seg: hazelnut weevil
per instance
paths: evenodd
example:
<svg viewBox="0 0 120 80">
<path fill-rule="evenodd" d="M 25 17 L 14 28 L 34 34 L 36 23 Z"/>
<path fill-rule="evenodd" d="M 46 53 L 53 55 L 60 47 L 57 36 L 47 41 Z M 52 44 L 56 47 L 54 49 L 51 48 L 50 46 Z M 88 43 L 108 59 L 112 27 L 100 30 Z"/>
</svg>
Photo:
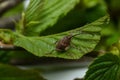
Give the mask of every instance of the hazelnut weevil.
<svg viewBox="0 0 120 80">
<path fill-rule="evenodd" d="M 73 35 L 68 35 L 64 37 L 58 41 L 57 40 L 56 47 L 56 51 L 61 52 L 68 50 L 67 49 L 70 45 L 72 37 L 77 36 L 75 35 L 79 35 L 77 34 Z"/>
</svg>

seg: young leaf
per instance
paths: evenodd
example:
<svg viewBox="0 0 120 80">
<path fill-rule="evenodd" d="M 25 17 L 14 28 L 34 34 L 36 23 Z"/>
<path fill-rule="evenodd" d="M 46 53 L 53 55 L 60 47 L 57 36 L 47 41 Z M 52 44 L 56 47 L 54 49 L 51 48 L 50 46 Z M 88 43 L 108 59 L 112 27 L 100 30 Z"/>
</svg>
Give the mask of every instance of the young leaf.
<svg viewBox="0 0 120 80">
<path fill-rule="evenodd" d="M 97 43 L 99 42 L 100 38 L 100 34 L 102 23 L 103 25 L 107 18 L 107 16 L 104 17 L 90 24 L 88 24 L 82 27 L 72 30 L 57 34 L 47 36 L 37 37 L 28 37 L 18 34 L 17 33 L 14 41 L 14 45 L 17 46 L 21 47 L 34 54 L 34 55 L 41 56 L 57 57 L 71 59 L 77 59 L 84 55 L 85 54 L 93 50 Z M 74 35 L 76 34 L 80 34 L 75 36 L 71 39 L 71 44 L 67 50 L 63 52 L 60 52 L 55 50 L 56 46 L 56 42 L 64 37 L 68 35 L 70 35 L 70 34 Z"/>
<path fill-rule="evenodd" d="M 44 2 L 46 1 L 44 0 L 30 0 L 30 2 L 26 11 L 25 12 L 26 23 L 30 23 L 32 21 L 39 21 L 40 19 L 39 15 L 40 15 L 42 11 L 41 12 Z"/>
<path fill-rule="evenodd" d="M 115 55 L 120 56 L 120 40 L 119 40 L 111 46 L 110 51 L 112 53 Z"/>
<path fill-rule="evenodd" d="M 85 80 L 120 80 L 120 57 L 116 55 L 109 53 L 108 53 L 104 55 L 99 57 L 90 65 L 88 70 L 85 76 Z"/>
<path fill-rule="evenodd" d="M 2 43 L 7 43 L 11 44 L 13 37 L 14 36 L 12 31 L 8 29 L 0 29 L 0 41 L 4 42 Z"/>
<path fill-rule="evenodd" d="M 22 70 L 16 67 L 8 65 L 2 64 L 0 64 L 0 80 L 46 80 L 42 78 L 44 77 L 41 77 L 39 72 L 31 70 Z"/>
<path fill-rule="evenodd" d="M 25 20 L 26 18 L 25 33 L 27 35 L 38 35 L 48 27 L 52 27 L 57 21 L 59 18 L 60 17 L 66 15 L 69 11 L 73 9 L 77 3 L 79 3 L 80 0 L 31 0 L 30 2 L 30 6 L 29 4 L 28 8 L 25 13 L 26 17 Z"/>
</svg>

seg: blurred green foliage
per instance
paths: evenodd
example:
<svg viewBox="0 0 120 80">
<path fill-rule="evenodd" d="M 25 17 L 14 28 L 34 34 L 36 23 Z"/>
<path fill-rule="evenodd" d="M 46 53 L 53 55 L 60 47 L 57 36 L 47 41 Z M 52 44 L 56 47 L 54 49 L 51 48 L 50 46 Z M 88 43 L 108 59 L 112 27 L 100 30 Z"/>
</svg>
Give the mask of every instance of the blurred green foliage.
<svg viewBox="0 0 120 80">
<path fill-rule="evenodd" d="M 48 35 L 57 33 L 65 31 L 79 27 L 85 25 L 94 21 L 107 14 L 110 14 L 110 12 L 107 13 L 107 12 L 109 8 L 113 11 L 117 9 L 118 10 L 119 10 L 119 6 L 117 6 L 119 2 L 119 0 L 116 1 L 108 0 L 109 1 L 105 0 L 106 1 L 102 0 L 101 1 L 95 0 L 80 0 L 82 1 L 78 4 L 77 4 L 75 8 L 68 13 L 65 17 L 61 17 L 53 27 L 47 29 L 41 33 L 42 37 L 44 35 Z M 100 42 L 96 48 L 95 50 L 99 50 L 104 49 L 102 50 L 107 50 L 109 47 L 110 46 L 117 41 L 118 41 L 120 32 L 112 21 L 111 19 L 111 22 L 108 24 L 103 26 L 102 29 L 103 27 L 101 34 L 102 34 L 102 38 Z M 3 15 L 5 16 L 3 17 L 12 15 L 16 14 L 21 13 L 23 9 L 23 4 L 19 4 L 18 6 L 12 9 Z M 23 55 L 14 54 L 9 54 L 10 53 L 12 53 L 10 51 L 4 51 L 6 52 L 1 51 L 0 54 L 6 53 L 8 54 L 10 55 L 8 56 L 13 56 L 12 58 L 16 56 L 27 58 L 28 56 L 29 55 L 28 52 L 24 52 Z M 1 58 L 1 61 L 6 62 L 8 60 L 10 60 L 10 57 L 5 56 Z M 13 53 L 16 53 L 16 51 L 12 51 L 12 52 Z M 54 33 L 53 31 L 54 28 Z M 28 55 L 24 55 L 27 54 L 28 54 Z M 20 53 L 22 53 L 21 51 Z M 30 57 L 32 57 L 31 55 Z"/>
<path fill-rule="evenodd" d="M 5 13 L 4 14 L 2 17 L 7 17 L 19 14 L 24 10 L 24 6 L 23 3 L 21 3 L 15 7 L 13 7 L 13 8 L 9 10 Z"/>
<path fill-rule="evenodd" d="M 74 29 L 82 26 L 92 22 L 106 15 L 110 15 L 111 19 L 110 18 L 110 23 L 107 24 L 102 27 L 102 31 L 101 33 L 102 37 L 99 43 L 95 49 L 96 51 L 103 50 L 108 51 L 113 44 L 117 42 L 120 38 L 120 8 L 119 3 L 120 5 L 120 0 L 80 0 L 80 3 L 76 5 L 76 7 L 63 17 L 64 16 L 60 17 L 56 24 L 53 25 L 53 27 L 50 27 L 43 31 L 42 31 L 40 35 L 42 36 L 47 35 L 58 33 L 65 31 Z M 0 54 L 0 62 L 5 63 L 11 63 L 9 62 L 13 59 L 25 60 L 23 59 L 33 59 L 37 57 L 30 54 L 26 51 L 2 51 L 1 49 Z M 23 3 L 20 4 L 14 8 L 10 10 L 1 17 L 6 17 L 17 14 L 21 13 L 24 9 L 23 7 Z M 2 35 L 2 32 L 0 32 L 1 33 L 0 36 L 5 37 L 5 41 L 6 43 L 10 41 L 9 35 L 7 38 L 6 35 Z"/>
</svg>

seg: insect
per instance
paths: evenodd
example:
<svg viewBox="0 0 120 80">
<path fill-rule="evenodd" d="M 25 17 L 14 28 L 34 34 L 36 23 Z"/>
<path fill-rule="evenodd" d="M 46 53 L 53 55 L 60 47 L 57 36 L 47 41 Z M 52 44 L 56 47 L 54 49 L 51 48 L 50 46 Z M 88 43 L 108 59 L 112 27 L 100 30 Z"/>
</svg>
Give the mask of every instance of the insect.
<svg viewBox="0 0 120 80">
<path fill-rule="evenodd" d="M 56 51 L 62 52 L 67 50 L 67 49 L 70 45 L 70 44 L 72 37 L 77 36 L 75 35 L 79 35 L 77 34 L 73 35 L 68 35 L 59 40 L 56 44 Z"/>
</svg>

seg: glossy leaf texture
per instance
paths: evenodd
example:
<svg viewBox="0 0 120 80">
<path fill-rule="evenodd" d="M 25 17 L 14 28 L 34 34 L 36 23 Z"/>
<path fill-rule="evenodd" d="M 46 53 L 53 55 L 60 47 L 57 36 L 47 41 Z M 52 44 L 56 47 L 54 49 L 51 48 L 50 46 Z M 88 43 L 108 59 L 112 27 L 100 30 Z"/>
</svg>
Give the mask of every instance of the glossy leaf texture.
<svg viewBox="0 0 120 80">
<path fill-rule="evenodd" d="M 120 80 L 120 56 L 115 55 L 110 53 L 108 53 L 104 55 L 99 57 L 96 59 L 95 60 L 89 67 L 89 68 L 85 76 L 85 80 Z"/>
<path fill-rule="evenodd" d="M 46 80 L 42 77 L 41 77 L 39 72 L 32 70 L 22 70 L 16 67 L 8 65 L 2 64 L 0 64 L 0 80 Z"/>
<path fill-rule="evenodd" d="M 28 37 L 18 34 L 17 33 L 14 41 L 14 45 L 20 47 L 21 47 L 32 53 L 37 56 L 39 56 L 56 57 L 71 59 L 77 59 L 81 57 L 85 54 L 93 50 L 99 41 L 100 39 L 100 35 L 101 27 L 106 21 L 107 18 L 108 20 L 108 16 L 104 16 L 106 17 L 100 18 L 100 19 L 95 21 L 95 22 L 88 24 L 82 27 L 78 28 L 72 30 L 57 34 L 50 35 L 46 36 L 36 37 Z M 80 34 L 75 36 L 71 39 L 71 40 L 69 48 L 66 51 L 62 52 L 56 51 L 56 42 L 64 37 L 68 35 L 70 35 L 70 34 L 74 35 L 76 34 Z"/>
<path fill-rule="evenodd" d="M 43 31 L 47 29 L 48 27 L 52 27 L 57 21 L 59 18 L 64 16 L 71 10 L 75 7 L 77 3 L 79 3 L 80 0 L 31 0 L 29 5 L 26 11 L 25 12 L 25 19 L 26 23 L 25 24 L 25 29 L 24 34 L 29 35 L 38 35 Z"/>
</svg>

